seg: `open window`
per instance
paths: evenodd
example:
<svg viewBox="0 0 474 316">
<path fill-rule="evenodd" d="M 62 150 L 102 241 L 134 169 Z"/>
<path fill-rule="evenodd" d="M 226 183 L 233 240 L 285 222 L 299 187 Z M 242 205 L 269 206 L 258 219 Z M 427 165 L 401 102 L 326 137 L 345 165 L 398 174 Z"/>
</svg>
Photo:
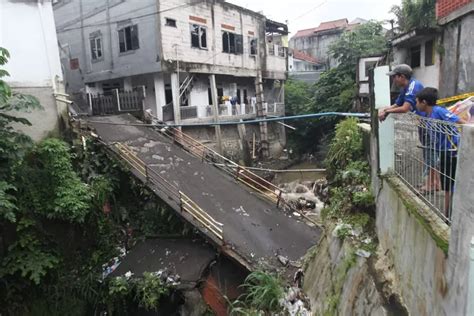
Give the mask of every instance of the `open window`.
<svg viewBox="0 0 474 316">
<path fill-rule="evenodd" d="M 410 66 L 413 68 L 420 67 L 421 63 L 421 45 L 417 45 L 410 48 Z"/>
<path fill-rule="evenodd" d="M 167 26 L 176 28 L 177 27 L 177 23 L 175 19 L 167 18 L 165 20 L 165 25 Z"/>
<path fill-rule="evenodd" d="M 243 36 L 241 35 L 225 31 L 223 33 L 222 31 L 223 52 L 233 54 L 242 54 L 243 52 Z"/>
<path fill-rule="evenodd" d="M 193 48 L 206 49 L 207 49 L 207 28 L 203 26 L 195 24 L 190 25 L 191 33 L 191 45 Z"/>
<path fill-rule="evenodd" d="M 91 60 L 94 61 L 98 61 L 102 59 L 103 57 L 103 53 L 102 36 L 98 33 L 92 33 L 90 36 L 90 40 Z"/>
<path fill-rule="evenodd" d="M 258 39 L 256 38 L 249 38 L 250 55 L 257 55 L 258 49 Z"/>
<path fill-rule="evenodd" d="M 425 66 L 429 66 L 434 65 L 435 61 L 434 48 L 434 40 L 430 40 L 426 42 L 425 43 Z"/>
<path fill-rule="evenodd" d="M 122 28 L 118 30 L 119 38 L 119 45 L 120 53 L 122 53 L 135 50 L 139 48 L 138 25 L 131 25 Z"/>
</svg>

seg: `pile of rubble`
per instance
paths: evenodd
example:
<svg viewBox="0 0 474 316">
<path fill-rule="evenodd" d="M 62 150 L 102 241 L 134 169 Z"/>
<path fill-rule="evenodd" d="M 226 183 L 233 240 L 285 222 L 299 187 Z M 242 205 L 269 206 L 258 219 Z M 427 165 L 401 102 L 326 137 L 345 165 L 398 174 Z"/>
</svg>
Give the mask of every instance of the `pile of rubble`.
<svg viewBox="0 0 474 316">
<path fill-rule="evenodd" d="M 320 180 L 316 181 L 296 181 L 284 184 L 280 186 L 285 192 L 281 197 L 290 204 L 292 208 L 297 210 L 306 216 L 310 216 L 319 218 L 320 212 L 324 206 L 324 202 L 327 198 L 328 194 L 327 180 Z M 300 214 L 295 214 L 293 215 L 297 216 Z"/>
</svg>

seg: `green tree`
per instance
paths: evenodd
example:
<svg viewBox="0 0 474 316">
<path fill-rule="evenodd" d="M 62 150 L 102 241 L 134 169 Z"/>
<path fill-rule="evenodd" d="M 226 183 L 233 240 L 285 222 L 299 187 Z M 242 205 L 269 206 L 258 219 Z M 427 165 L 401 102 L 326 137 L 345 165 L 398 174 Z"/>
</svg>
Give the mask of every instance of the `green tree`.
<svg viewBox="0 0 474 316">
<path fill-rule="evenodd" d="M 347 31 L 330 48 L 330 53 L 338 60 L 339 65 L 324 72 L 317 83 L 311 86 L 303 83 L 290 82 L 286 87 L 287 105 L 288 113 L 293 115 L 302 114 L 330 112 L 349 112 L 352 108 L 357 93 L 355 79 L 358 59 L 364 56 L 383 53 L 387 48 L 388 43 L 381 24 L 373 20 L 357 27 L 351 31 Z M 289 134 L 290 143 L 300 151 L 309 152 L 315 150 L 319 140 L 332 129 L 339 119 L 332 117 L 323 117 L 316 119 L 303 121 L 295 123 L 297 130 Z"/>
<path fill-rule="evenodd" d="M 379 54 L 388 48 L 387 44 L 387 40 L 384 35 L 384 29 L 380 23 L 374 21 L 370 21 L 357 27 L 352 31 L 345 32 L 330 48 L 330 52 L 334 58 L 336 58 L 340 64 L 337 68 L 346 72 L 355 78 L 356 70 L 358 63 L 358 58 L 369 55 Z"/>
<path fill-rule="evenodd" d="M 436 27 L 436 16 L 435 14 L 436 0 L 402 0 L 401 5 L 393 5 L 390 12 L 396 15 L 397 23 L 399 27 L 402 32 L 406 32 L 416 28 L 421 28 Z"/>
<path fill-rule="evenodd" d="M 13 123 L 30 126 L 32 124 L 26 119 L 14 115 L 20 112 L 26 112 L 42 108 L 37 99 L 31 96 L 14 92 L 4 80 L 10 74 L 3 68 L 10 57 L 9 52 L 4 48 L 0 47 L 0 219 L 5 219 L 11 222 L 15 222 L 16 200 L 14 196 L 16 188 L 12 182 L 15 168 L 21 160 L 21 158 L 24 154 L 32 145 L 31 139 L 26 135 L 16 130 L 12 125 Z"/>
</svg>

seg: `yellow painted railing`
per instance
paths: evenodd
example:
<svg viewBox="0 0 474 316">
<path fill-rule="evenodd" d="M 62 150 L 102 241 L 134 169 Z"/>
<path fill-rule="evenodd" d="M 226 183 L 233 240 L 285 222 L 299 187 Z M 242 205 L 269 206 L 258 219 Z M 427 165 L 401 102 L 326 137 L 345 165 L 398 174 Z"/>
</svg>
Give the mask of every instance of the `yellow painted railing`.
<svg viewBox="0 0 474 316">
<path fill-rule="evenodd" d="M 119 155 L 131 168 L 135 170 L 146 179 L 147 182 L 155 185 L 160 190 L 168 195 L 168 197 L 180 206 L 181 211 L 189 215 L 204 228 L 210 232 L 215 237 L 223 243 L 224 239 L 223 224 L 217 221 L 188 196 L 177 188 L 178 187 L 171 183 L 145 164 L 126 144 L 120 143 L 115 143 L 114 145 Z"/>
<path fill-rule="evenodd" d="M 203 161 L 213 164 L 236 179 L 260 194 L 265 198 L 279 206 L 285 204 L 281 197 L 283 190 L 272 183 L 259 176 L 246 168 L 223 156 L 197 140 L 176 128 L 167 128 L 161 131 L 163 134 L 177 143 L 190 153 Z"/>
</svg>

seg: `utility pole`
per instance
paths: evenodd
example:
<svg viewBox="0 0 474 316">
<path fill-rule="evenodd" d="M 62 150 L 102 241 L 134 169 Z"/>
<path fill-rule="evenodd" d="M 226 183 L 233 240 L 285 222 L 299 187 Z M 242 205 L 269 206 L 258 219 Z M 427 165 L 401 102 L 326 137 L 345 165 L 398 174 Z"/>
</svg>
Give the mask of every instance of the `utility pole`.
<svg viewBox="0 0 474 316">
<path fill-rule="evenodd" d="M 218 102 L 217 87 L 215 78 L 215 74 L 211 74 L 209 77 L 210 82 L 212 99 L 213 113 L 214 123 L 218 123 L 219 119 L 218 114 L 219 116 L 219 107 Z M 222 138 L 220 125 L 216 125 L 215 128 L 216 139 L 217 147 L 219 154 L 223 155 Z"/>
<path fill-rule="evenodd" d="M 112 39 L 112 29 L 110 17 L 110 0 L 107 0 L 106 5 L 106 17 L 108 36 L 108 40 L 110 56 L 110 67 L 109 69 L 113 70 L 114 68 L 114 59 Z M 102 41 L 101 43 L 102 47 L 104 44 Z"/>
<path fill-rule="evenodd" d="M 263 84 L 262 74 L 260 69 L 258 69 L 256 78 L 255 83 L 256 94 L 257 104 L 257 118 L 266 118 L 266 112 L 264 109 L 264 103 L 265 101 L 264 97 Z M 260 139 L 263 159 L 269 158 L 268 129 L 267 122 L 259 122 L 260 130 Z"/>
</svg>

